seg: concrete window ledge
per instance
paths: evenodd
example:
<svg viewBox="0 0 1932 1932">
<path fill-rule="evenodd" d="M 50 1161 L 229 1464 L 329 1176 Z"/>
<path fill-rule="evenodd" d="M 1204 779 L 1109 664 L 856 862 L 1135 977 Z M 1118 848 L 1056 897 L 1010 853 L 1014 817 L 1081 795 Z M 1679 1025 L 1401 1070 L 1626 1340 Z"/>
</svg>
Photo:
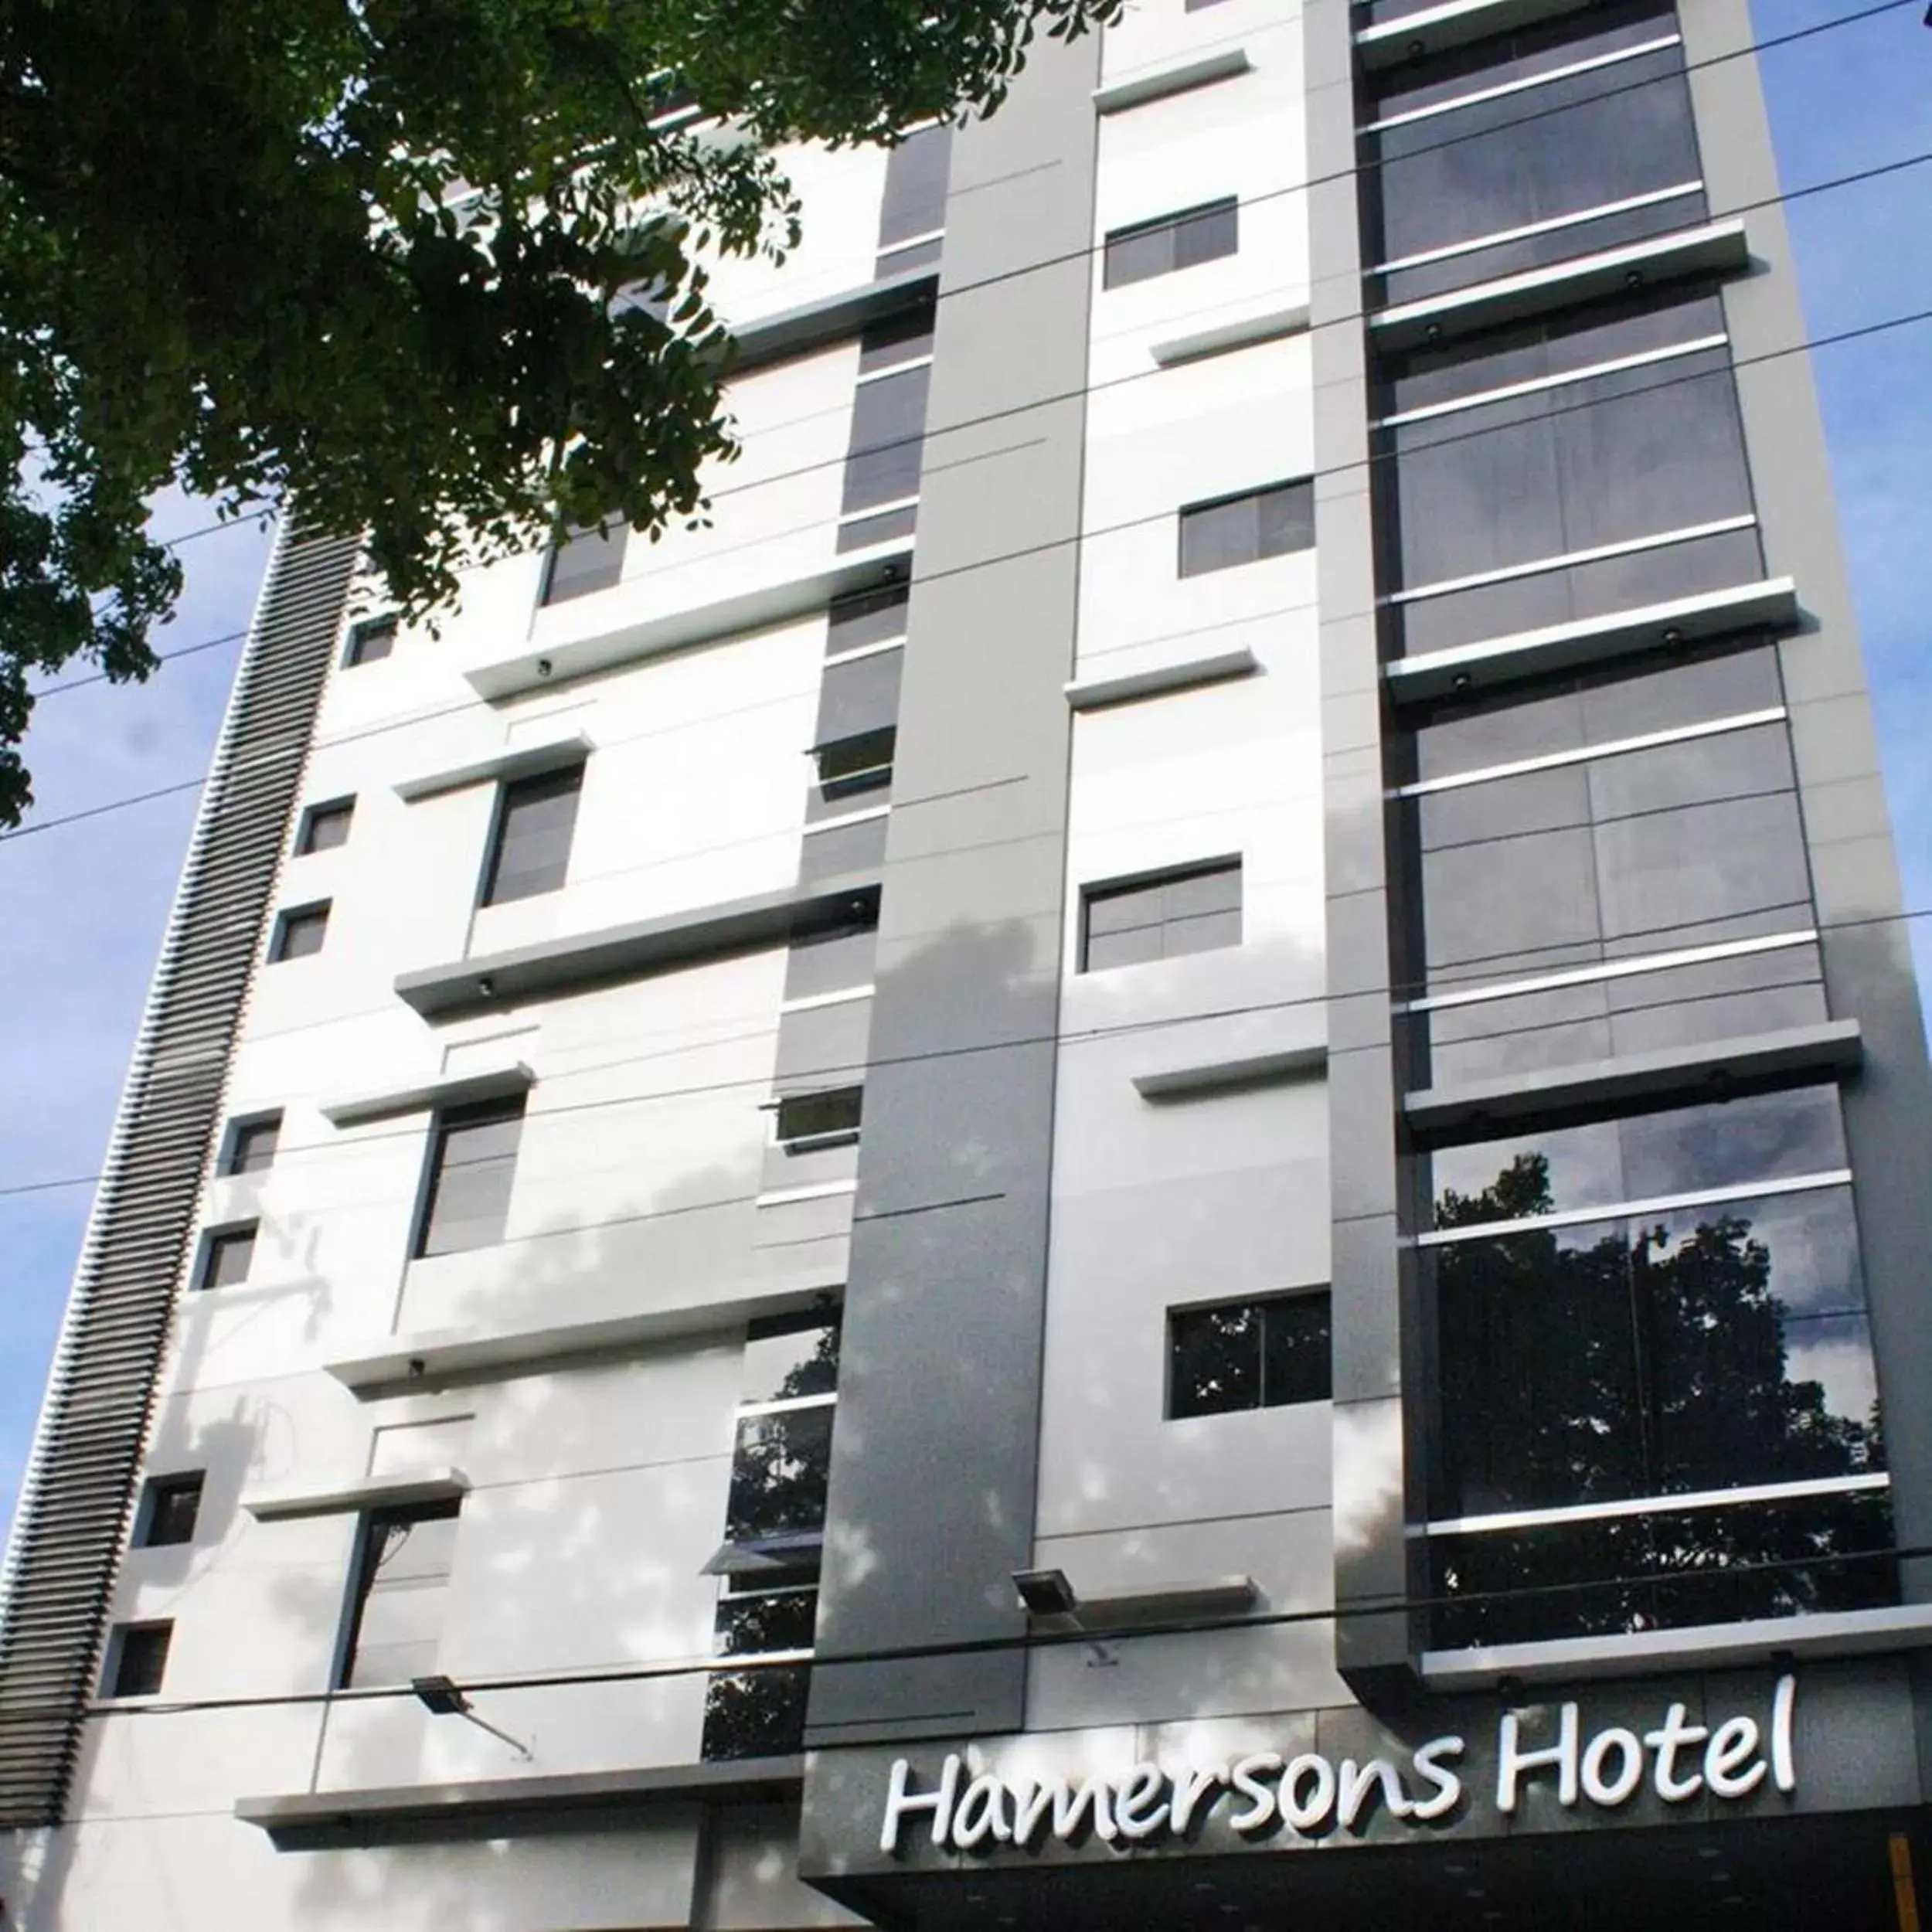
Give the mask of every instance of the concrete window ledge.
<svg viewBox="0 0 1932 1932">
<path fill-rule="evenodd" d="M 1094 709 L 1135 699 L 1252 675 L 1258 667 L 1253 651 L 1245 648 L 1156 665 L 1117 675 L 1082 676 L 1067 682 L 1063 687 L 1069 706 L 1075 711 Z"/>
<path fill-rule="evenodd" d="M 1862 1036 L 1857 1021 L 1845 1020 L 1587 1063 L 1572 1066 L 1411 1091 L 1404 1098 L 1404 1113 L 1412 1128 L 1422 1133 L 1509 1124 L 1581 1107 L 1613 1106 L 1640 1100 L 1715 1097 L 1715 1093 L 1816 1074 L 1842 1076 L 1855 1070 L 1862 1059 Z"/>
<path fill-rule="evenodd" d="M 1427 701 L 1458 690 L 1483 689 L 1521 679 L 1583 667 L 1646 651 L 1758 628 L 1787 631 L 1796 626 L 1801 616 L 1794 581 L 1779 577 L 1411 656 L 1389 663 L 1384 674 L 1397 702 Z"/>
<path fill-rule="evenodd" d="M 875 915 L 879 886 L 876 877 L 856 876 L 791 887 L 404 973 L 395 981 L 397 995 L 426 1019 L 510 1003 L 601 981 L 635 975 L 738 950 L 780 944 L 795 935 Z"/>
<path fill-rule="evenodd" d="M 1917 1604 L 1864 1611 L 1825 1613 L 1663 1631 L 1423 1653 L 1419 1672 L 1428 1689 L 1444 1692 L 1492 1688 L 1504 1676 L 1531 1682 L 1617 1675 L 1663 1668 L 1702 1668 L 1762 1665 L 1779 1652 L 1798 1657 L 1832 1657 L 1932 1645 L 1932 1605 Z"/>
<path fill-rule="evenodd" d="M 473 785 L 538 774 L 580 764 L 595 748 L 590 738 L 580 730 L 549 739 L 505 747 L 485 758 L 400 781 L 393 787 L 396 795 L 409 803 Z"/>
<path fill-rule="evenodd" d="M 325 1371 L 360 1399 L 374 1399 L 495 1376 L 513 1370 L 730 1328 L 733 1324 L 812 1307 L 818 1297 L 841 1286 L 842 1275 L 835 1274 L 724 1301 L 715 1298 L 612 1318 L 512 1330 L 450 1329 L 386 1336 L 356 1352 L 325 1361 Z"/>
<path fill-rule="evenodd" d="M 446 1467 L 404 1475 L 372 1478 L 331 1488 L 292 1492 L 258 1492 L 243 1495 L 241 1508 L 259 1522 L 277 1522 L 460 1498 L 469 1492 L 469 1478 L 460 1468 Z"/>
<path fill-rule="evenodd" d="M 1383 350 L 1408 349 L 1422 342 L 1522 319 L 1638 284 L 1653 286 L 1692 275 L 1740 271 L 1749 264 L 1749 251 L 1744 223 L 1733 219 L 1704 224 L 1371 312 L 1368 320 L 1372 338 Z"/>
<path fill-rule="evenodd" d="M 338 1129 L 405 1113 L 454 1106 L 527 1091 L 535 1083 L 535 1075 L 529 1065 L 518 1061 L 498 1067 L 434 1077 L 404 1086 L 323 1101 L 319 1110 L 325 1119 Z"/>
<path fill-rule="evenodd" d="M 1094 90 L 1093 97 L 1097 112 L 1104 116 L 1250 72 L 1252 64 L 1244 47 L 1235 46 L 1133 74 Z"/>
<path fill-rule="evenodd" d="M 1589 0 L 1447 0 L 1447 3 L 1427 7 L 1361 30 L 1354 36 L 1364 65 L 1373 69 L 1423 54 L 1438 53 L 1492 34 L 1528 26 L 1580 9 Z"/>
<path fill-rule="evenodd" d="M 1304 302 L 1227 321 L 1153 344 L 1149 350 L 1153 360 L 1159 367 L 1169 367 L 1306 332 L 1310 326 L 1311 309 Z"/>
<path fill-rule="evenodd" d="M 1148 1071 L 1131 1077 L 1134 1087 L 1145 1100 L 1161 1100 L 1204 1097 L 1227 1089 L 1319 1075 L 1325 1072 L 1328 1051 L 1325 1043 Z"/>
<path fill-rule="evenodd" d="M 590 626 L 581 633 L 523 644 L 512 654 L 478 665 L 464 675 L 478 696 L 493 702 L 532 692 L 574 678 L 641 662 L 702 644 L 716 642 L 819 610 L 840 596 L 903 578 L 913 550 L 910 539 L 896 539 L 848 553 L 802 574 L 757 583 L 735 595 L 659 611 L 618 587 L 610 593 L 611 601 L 583 600 L 598 607 L 587 614 L 563 606 L 573 620 Z M 610 621 L 597 621 L 607 609 Z"/>
<path fill-rule="evenodd" d="M 236 1819 L 264 1831 L 278 1851 L 307 1851 L 406 1842 L 420 1842 L 582 1830 L 587 1818 L 670 1807 L 702 1807 L 795 1800 L 803 1778 L 803 1757 L 790 1756 L 598 1772 L 538 1775 L 440 1785 L 424 1784 L 244 1797 L 233 1808 Z"/>
</svg>

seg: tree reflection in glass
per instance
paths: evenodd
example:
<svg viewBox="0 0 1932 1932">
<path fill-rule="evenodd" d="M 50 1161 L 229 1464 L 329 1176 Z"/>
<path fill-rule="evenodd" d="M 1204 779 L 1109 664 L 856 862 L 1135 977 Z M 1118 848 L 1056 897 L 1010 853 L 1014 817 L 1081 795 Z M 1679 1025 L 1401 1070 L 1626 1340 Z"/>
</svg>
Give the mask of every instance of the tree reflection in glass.
<svg viewBox="0 0 1932 1932">
<path fill-rule="evenodd" d="M 1458 1241 L 1427 1250 L 1434 1276 L 1440 1381 L 1440 1447 L 1432 1513 L 1439 1519 L 1867 1475 L 1884 1466 L 1848 1189 Z M 1892 1565 L 1833 1560 L 1889 1544 L 1889 1510 L 1883 1492 L 1868 1490 L 1730 1507 L 1677 1511 L 1435 1539 L 1435 1589 L 1444 1595 L 1601 1582 L 1515 1602 L 1456 1607 L 1438 1618 L 1440 1641 L 1471 1643 L 1628 1630 L 1895 1600 Z M 1546 1157 L 1527 1151 L 1471 1196 L 1445 1188 L 1435 1206 L 1439 1230 L 1522 1219 L 1553 1211 Z M 1816 1557 L 1817 1566 L 1747 1577 L 1739 1569 Z"/>
</svg>

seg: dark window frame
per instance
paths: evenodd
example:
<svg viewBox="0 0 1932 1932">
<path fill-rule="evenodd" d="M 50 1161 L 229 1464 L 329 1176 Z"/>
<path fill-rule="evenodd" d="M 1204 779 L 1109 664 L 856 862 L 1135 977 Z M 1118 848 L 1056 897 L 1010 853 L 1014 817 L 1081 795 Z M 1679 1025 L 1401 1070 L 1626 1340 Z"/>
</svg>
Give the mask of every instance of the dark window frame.
<svg viewBox="0 0 1932 1932">
<path fill-rule="evenodd" d="M 526 1111 L 525 1093 L 520 1092 L 440 1110 L 433 1117 L 410 1253 L 412 1262 L 500 1244 L 521 1150 L 521 1133 Z M 508 1168 L 498 1232 L 488 1240 L 468 1242 L 455 1247 L 430 1247 L 437 1227 L 437 1211 L 445 1183 L 447 1149 L 452 1134 L 468 1128 L 504 1124 L 513 1118 L 518 1124 L 518 1140 L 508 1155 L 488 1157 Z"/>
<path fill-rule="evenodd" d="M 103 1700 L 119 1702 L 158 1696 L 163 1686 L 174 1625 L 172 1620 L 144 1620 L 114 1626 L 100 1693 Z"/>
<path fill-rule="evenodd" d="M 340 849 L 346 844 L 352 826 L 355 797 L 352 794 L 320 801 L 306 807 L 301 815 L 294 847 L 294 856 L 300 857 Z M 341 825 L 341 835 L 318 842 L 316 835 L 318 828 Z"/>
<path fill-rule="evenodd" d="M 193 1543 L 205 1490 L 206 1471 L 197 1469 L 149 1478 L 143 1487 L 132 1546 L 139 1549 L 182 1547 Z M 185 1514 L 185 1525 L 175 1519 Z"/>
<path fill-rule="evenodd" d="M 852 1082 L 781 1096 L 772 1106 L 774 1142 L 789 1153 L 797 1154 L 856 1144 L 862 1134 L 863 1082 Z M 855 1097 L 849 1121 L 832 1125 L 786 1131 L 788 1111 L 805 1108 L 815 1104 L 824 1107 L 848 1096 Z"/>
<path fill-rule="evenodd" d="M 1332 1284 L 1318 1284 L 1278 1293 L 1221 1302 L 1171 1308 L 1167 1313 L 1165 1338 L 1167 1352 L 1163 1416 L 1165 1420 L 1188 1420 L 1276 1407 L 1301 1406 L 1333 1399 L 1332 1352 L 1333 1318 Z M 1177 1380 L 1181 1366 L 1177 1325 L 1193 1319 L 1251 1312 L 1257 1317 L 1253 1338 L 1254 1400 L 1202 1405 L 1184 1409 L 1177 1406 Z M 1271 1390 L 1269 1333 L 1271 1311 L 1318 1311 L 1325 1347 L 1320 1392 L 1277 1394 Z"/>
<path fill-rule="evenodd" d="M 192 1283 L 196 1292 L 207 1292 L 247 1285 L 250 1277 L 260 1230 L 259 1220 L 250 1219 L 213 1226 L 203 1233 Z M 223 1256 L 238 1250 L 245 1241 L 247 1258 L 241 1274 L 232 1281 L 217 1280 Z"/>
<path fill-rule="evenodd" d="M 351 1689 L 369 1601 L 381 1567 L 384 1537 L 393 1527 L 460 1519 L 462 1498 L 455 1496 L 365 1511 L 359 1518 L 349 1597 L 345 1604 L 342 1636 L 332 1679 L 335 1689 Z"/>
<path fill-rule="evenodd" d="M 376 614 L 352 624 L 342 654 L 342 665 L 345 670 L 386 660 L 393 655 L 400 635 L 400 614 L 391 611 Z"/>
<path fill-rule="evenodd" d="M 325 946 L 333 901 L 324 900 L 284 908 L 278 911 L 270 937 L 268 964 L 278 964 L 318 956 Z M 291 951 L 291 934 L 313 929 L 317 934 L 315 944 Z"/>
<path fill-rule="evenodd" d="M 1315 502 L 1313 477 L 1285 478 L 1180 505 L 1176 512 L 1176 577 L 1183 580 L 1242 567 L 1284 556 L 1303 554 L 1316 548 Z M 1253 553 L 1216 560 L 1211 553 L 1205 558 L 1201 555 L 1209 520 L 1221 513 L 1251 508 L 1254 525 Z M 1281 499 L 1277 515 L 1271 520 L 1268 507 L 1272 499 Z M 1190 532 L 1196 533 L 1195 543 L 1190 546 Z"/>
<path fill-rule="evenodd" d="M 228 1124 L 218 1168 L 221 1178 L 230 1178 L 270 1171 L 279 1150 L 279 1136 L 284 1117 L 283 1110 L 275 1109 L 235 1117 Z M 250 1138 L 267 1131 L 268 1136 L 267 1158 L 254 1162 Z"/>
<path fill-rule="evenodd" d="M 1239 196 L 1231 194 L 1114 229 L 1104 236 L 1102 246 L 1103 290 L 1127 287 L 1238 254 L 1240 249 Z M 1134 246 L 1158 236 L 1169 238 L 1168 259 L 1159 266 L 1140 267 L 1128 253 Z"/>
<path fill-rule="evenodd" d="M 562 889 L 566 883 L 587 761 L 580 760 L 506 780 L 498 785 L 477 904 L 479 909 L 510 903 Z M 544 803 L 567 794 L 573 801 L 564 835 L 561 868 L 547 882 L 504 891 L 505 860 L 511 853 L 514 816 L 521 806 Z"/>
<path fill-rule="evenodd" d="M 1244 857 L 1237 852 L 1144 873 L 1083 883 L 1080 888 L 1077 972 L 1107 971 L 1134 964 L 1151 964 L 1206 951 L 1231 949 L 1230 944 L 1219 943 L 1168 952 L 1164 942 L 1168 929 L 1202 915 L 1182 915 L 1171 920 L 1164 917 L 1143 923 L 1146 929 L 1158 930 L 1164 939 L 1162 950 L 1144 961 L 1122 961 L 1112 966 L 1092 964 L 1094 908 L 1134 896 L 1158 893 L 1199 879 L 1231 876 L 1236 882 L 1234 913 L 1238 926 L 1243 920 L 1245 900 Z M 1244 930 L 1230 944 L 1235 947 L 1246 942 Z"/>
</svg>

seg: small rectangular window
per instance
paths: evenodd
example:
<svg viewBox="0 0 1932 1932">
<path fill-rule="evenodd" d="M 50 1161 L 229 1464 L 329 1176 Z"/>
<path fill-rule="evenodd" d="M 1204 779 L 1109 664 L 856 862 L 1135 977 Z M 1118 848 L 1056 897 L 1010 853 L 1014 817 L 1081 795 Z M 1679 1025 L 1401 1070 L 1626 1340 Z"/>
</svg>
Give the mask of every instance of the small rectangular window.
<svg viewBox="0 0 1932 1932">
<path fill-rule="evenodd" d="M 354 809 L 354 801 L 352 798 L 336 800 L 310 807 L 302 815 L 295 844 L 296 855 L 308 855 L 344 845 L 348 839 Z"/>
<path fill-rule="evenodd" d="M 584 770 L 580 764 L 515 781 L 504 785 L 481 903 L 488 906 L 559 889 L 565 883 Z"/>
<path fill-rule="evenodd" d="M 1104 239 L 1104 286 L 1110 290 L 1236 253 L 1238 247 L 1238 209 L 1236 196 L 1229 196 L 1199 206 L 1111 231 Z"/>
<path fill-rule="evenodd" d="M 921 362 L 863 380 L 856 387 L 843 483 L 841 515 L 846 515 L 917 495 L 920 492 L 930 365 Z"/>
<path fill-rule="evenodd" d="M 820 745 L 814 752 L 820 789 L 826 798 L 833 799 L 884 787 L 891 782 L 896 748 L 896 726 L 886 726 Z"/>
<path fill-rule="evenodd" d="M 121 1699 L 155 1696 L 162 1688 L 172 1634 L 171 1622 L 117 1626 L 111 1640 L 104 1693 L 109 1698 Z"/>
<path fill-rule="evenodd" d="M 403 1683 L 434 1672 L 461 1505 L 454 1498 L 373 1512 L 363 1520 L 338 1687 L 345 1689 Z"/>
<path fill-rule="evenodd" d="M 909 587 L 903 582 L 839 598 L 828 607 L 826 652 L 828 658 L 905 637 L 906 632 Z"/>
<path fill-rule="evenodd" d="M 1168 1416 L 1172 1419 L 1331 1399 L 1331 1294 L 1325 1290 L 1270 1300 L 1172 1311 L 1169 1318 Z"/>
<path fill-rule="evenodd" d="M 1083 891 L 1081 971 L 1100 971 L 1240 944 L 1241 937 L 1241 861 L 1235 857 L 1131 882 L 1090 885 Z"/>
<path fill-rule="evenodd" d="M 385 613 L 361 621 L 351 627 L 343 659 L 345 668 L 354 668 L 386 659 L 392 654 L 399 632 L 399 618 L 394 613 Z"/>
<path fill-rule="evenodd" d="M 193 1539 L 203 1487 L 203 1473 L 198 1471 L 151 1479 L 147 1486 L 136 1540 L 138 1546 L 149 1548 L 185 1545 Z"/>
<path fill-rule="evenodd" d="M 502 1239 L 525 1109 L 523 1096 L 449 1110 L 438 1118 L 434 1133 L 426 1196 L 413 1254 L 418 1258 L 462 1251 L 495 1243 Z"/>
<path fill-rule="evenodd" d="M 258 1224 L 250 1223 L 213 1231 L 206 1236 L 196 1284 L 199 1289 L 207 1290 L 240 1285 L 247 1281 L 251 1268 Z"/>
<path fill-rule="evenodd" d="M 328 901 L 285 910 L 277 918 L 270 948 L 270 963 L 280 963 L 315 954 L 321 950 L 326 934 L 330 910 Z"/>
<path fill-rule="evenodd" d="M 265 1172 L 272 1165 L 277 1151 L 282 1117 L 280 1111 L 235 1122 L 231 1128 L 227 1151 L 220 1171 L 226 1177 Z"/>
<path fill-rule="evenodd" d="M 922 128 L 910 134 L 888 151 L 878 241 L 882 253 L 944 228 L 952 135 L 950 123 Z"/>
<path fill-rule="evenodd" d="M 780 1100 L 776 1109 L 775 1138 L 791 1152 L 803 1151 L 856 1138 L 860 1131 L 863 1087 L 855 1086 L 787 1096 Z"/>
<path fill-rule="evenodd" d="M 1312 481 L 1304 478 L 1181 509 L 1179 514 L 1179 575 L 1184 578 L 1250 563 L 1270 557 L 1310 549 L 1315 543 L 1314 494 Z"/>
<path fill-rule="evenodd" d="M 629 528 L 620 519 L 597 526 L 576 528 L 566 532 L 553 545 L 546 570 L 541 601 L 546 607 L 614 587 L 621 577 Z"/>
</svg>

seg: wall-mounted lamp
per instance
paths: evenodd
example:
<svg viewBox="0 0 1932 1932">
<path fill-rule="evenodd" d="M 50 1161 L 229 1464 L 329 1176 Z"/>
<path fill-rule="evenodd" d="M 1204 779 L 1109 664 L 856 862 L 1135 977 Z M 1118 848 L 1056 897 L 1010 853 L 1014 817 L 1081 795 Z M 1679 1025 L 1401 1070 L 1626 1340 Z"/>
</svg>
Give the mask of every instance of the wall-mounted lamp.
<svg viewBox="0 0 1932 1932">
<path fill-rule="evenodd" d="M 412 1679 L 411 1689 L 417 1698 L 432 1715 L 457 1715 L 510 1747 L 527 1761 L 533 1759 L 532 1750 L 520 1741 L 476 1715 L 467 1696 L 450 1676 L 437 1675 Z"/>
</svg>

